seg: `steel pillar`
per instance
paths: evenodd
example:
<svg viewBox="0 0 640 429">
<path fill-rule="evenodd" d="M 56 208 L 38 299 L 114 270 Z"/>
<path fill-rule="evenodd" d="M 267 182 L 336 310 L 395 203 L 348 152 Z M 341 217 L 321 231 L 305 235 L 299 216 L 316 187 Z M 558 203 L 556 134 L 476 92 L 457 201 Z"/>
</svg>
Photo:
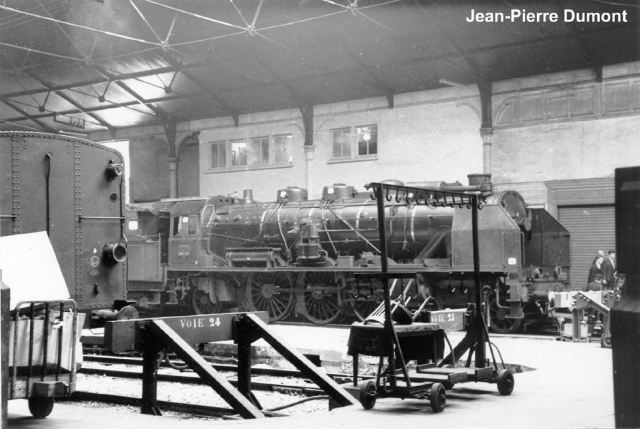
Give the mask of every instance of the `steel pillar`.
<svg viewBox="0 0 640 429">
<path fill-rule="evenodd" d="M 9 359 L 9 345 L 10 323 L 10 289 L 1 282 L 1 270 L 0 275 L 1 294 L 0 298 L 1 318 L 1 364 L 0 368 L 1 386 L 1 390 L 0 395 L 2 408 L 1 427 L 4 428 L 8 426 L 7 419 L 7 405 L 9 394 L 9 381 L 8 377 Z"/>
<path fill-rule="evenodd" d="M 640 249 L 640 166 L 615 169 L 615 205 L 617 272 L 620 277 L 624 277 L 624 284 L 620 301 L 614 304 L 610 312 L 610 321 L 613 368 L 615 418 L 616 428 L 634 427 L 640 427 L 640 366 L 637 361 L 640 354 L 640 266 L 637 261 Z"/>
</svg>

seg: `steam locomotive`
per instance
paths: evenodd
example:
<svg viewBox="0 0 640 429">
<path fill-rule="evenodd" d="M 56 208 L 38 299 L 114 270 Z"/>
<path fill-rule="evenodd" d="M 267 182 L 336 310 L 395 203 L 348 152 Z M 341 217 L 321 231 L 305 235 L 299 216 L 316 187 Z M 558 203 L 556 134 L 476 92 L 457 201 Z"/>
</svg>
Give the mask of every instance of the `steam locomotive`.
<svg viewBox="0 0 640 429">
<path fill-rule="evenodd" d="M 98 144 L 69 136 L 29 132 L 0 132 L 0 235 L 5 236 L 43 231 L 47 232 L 72 299 L 76 301 L 78 310 L 89 314 L 85 319 L 88 327 L 90 321 L 113 319 L 127 315 L 135 317 L 135 309 L 126 302 L 126 267 L 127 251 L 123 228 L 124 220 L 124 207 L 123 159 L 120 153 Z"/>
<path fill-rule="evenodd" d="M 127 210 L 125 230 L 129 250 L 128 299 L 136 301 L 138 310 L 151 313 L 170 304 L 197 314 L 212 313 L 241 306 L 249 310 L 268 311 L 272 321 L 301 317 L 315 324 L 333 323 L 344 317 L 364 318 L 381 303 L 380 284 L 355 279 L 355 273 L 379 272 L 382 257 L 388 258 L 391 272 L 415 274 L 415 279 L 393 281 L 394 294 L 409 304 L 435 309 L 461 307 L 474 300 L 475 289 L 471 243 L 470 211 L 463 207 L 435 207 L 405 203 L 401 199 L 389 198 L 385 206 L 386 255 L 381 255 L 377 209 L 370 192 L 357 192 L 352 185 L 335 184 L 323 188 L 322 199 L 309 200 L 305 189 L 294 187 L 279 189 L 274 202 L 262 203 L 253 200 L 251 191 L 246 191 L 242 199 L 228 196 L 172 199 L 130 205 Z M 489 311 L 492 330 L 499 332 L 514 332 L 526 323 L 539 323 L 548 313 L 548 292 L 569 290 L 569 234 L 545 209 L 528 209 L 522 196 L 514 191 L 495 192 L 488 175 L 470 175 L 470 184 L 431 182 L 407 184 L 421 189 L 463 191 L 481 186 L 485 203 L 479 217 L 480 256 L 482 292 Z"/>
</svg>

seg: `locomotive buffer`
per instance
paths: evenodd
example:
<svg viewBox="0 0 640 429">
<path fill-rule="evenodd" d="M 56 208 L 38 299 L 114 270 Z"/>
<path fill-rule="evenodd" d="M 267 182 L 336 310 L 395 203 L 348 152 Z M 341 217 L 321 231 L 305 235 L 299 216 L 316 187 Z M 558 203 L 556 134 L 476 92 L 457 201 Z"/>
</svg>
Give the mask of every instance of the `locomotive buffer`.
<svg viewBox="0 0 640 429">
<path fill-rule="evenodd" d="M 514 380 L 512 371 L 505 368 L 499 369 L 492 350 L 493 367 L 488 365 L 485 344 L 489 342 L 488 330 L 481 310 L 478 223 L 478 210 L 482 209 L 484 201 L 482 185 L 468 187 L 464 192 L 447 191 L 408 187 L 384 183 L 369 183 L 365 188 L 374 190 L 372 197 L 377 203 L 381 256 L 381 273 L 356 274 L 357 279 L 377 279 L 382 283 L 384 320 L 381 326 L 375 318 L 370 318 L 363 323 L 357 322 L 351 326 L 347 352 L 353 356 L 353 384 L 344 387 L 358 399 L 366 410 L 374 407 L 377 397 L 428 397 L 433 411 L 441 412 L 446 404 L 445 384 L 449 389 L 455 383 L 467 381 L 497 382 L 499 392 L 503 395 L 508 395 L 513 391 Z M 433 206 L 466 207 L 472 211 L 472 233 L 474 272 L 476 290 L 475 305 L 471 304 L 469 314 L 471 322 L 467 324 L 467 333 L 461 342 L 436 366 L 437 358 L 442 355 L 445 333 L 438 323 L 414 323 L 415 316 L 403 307 L 403 295 L 393 309 L 390 297 L 389 279 L 416 278 L 414 273 L 390 273 L 388 268 L 385 223 L 385 200 L 390 202 L 394 197 L 398 203 L 403 200 L 408 204 L 421 204 Z M 360 353 L 380 357 L 376 379 L 358 383 L 358 359 Z M 468 349 L 470 351 L 465 368 L 454 368 L 457 356 L 463 355 Z M 416 360 L 418 376 L 410 377 L 407 368 L 407 360 Z M 475 351 L 475 366 L 471 368 L 471 357 Z M 432 317 L 440 313 L 447 314 L 451 311 L 431 312 Z M 387 360 L 387 367 L 383 369 L 385 356 Z"/>
</svg>

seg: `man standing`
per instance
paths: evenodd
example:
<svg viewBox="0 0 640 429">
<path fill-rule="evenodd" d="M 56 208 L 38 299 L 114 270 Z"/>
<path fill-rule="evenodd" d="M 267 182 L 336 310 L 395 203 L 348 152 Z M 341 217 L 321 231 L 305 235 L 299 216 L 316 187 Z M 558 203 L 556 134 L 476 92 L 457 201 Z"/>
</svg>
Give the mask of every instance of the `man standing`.
<svg viewBox="0 0 640 429">
<path fill-rule="evenodd" d="M 597 254 L 596 259 L 591 267 L 589 271 L 587 282 L 587 284 L 589 284 L 593 282 L 596 275 L 600 275 L 601 280 L 603 278 L 602 274 L 603 274 L 602 270 L 602 266 L 604 259 L 604 255 Z"/>
<path fill-rule="evenodd" d="M 603 289 L 613 289 L 615 286 L 616 262 L 615 259 L 616 254 L 615 250 L 610 250 L 607 257 L 604 260 L 601 267 L 603 279 Z"/>
</svg>

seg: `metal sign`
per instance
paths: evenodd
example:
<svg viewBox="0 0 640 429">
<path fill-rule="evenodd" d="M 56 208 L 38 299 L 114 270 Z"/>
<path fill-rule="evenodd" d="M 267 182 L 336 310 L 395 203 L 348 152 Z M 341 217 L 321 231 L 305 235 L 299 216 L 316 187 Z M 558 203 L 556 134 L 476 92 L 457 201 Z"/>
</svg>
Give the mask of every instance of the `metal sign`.
<svg viewBox="0 0 640 429">
<path fill-rule="evenodd" d="M 81 129 L 85 129 L 85 120 L 55 113 L 54 114 L 53 121 L 59 123 L 64 124 L 69 126 Z"/>
<path fill-rule="evenodd" d="M 160 318 L 174 331 L 189 344 L 193 345 L 202 343 L 234 340 L 234 322 L 238 316 L 245 313 L 225 313 L 223 314 L 216 314 Z M 138 338 L 138 326 L 140 322 L 154 319 L 134 319 L 109 322 L 105 325 L 105 346 L 114 352 L 130 351 L 139 349 Z M 264 321 L 268 322 L 268 312 L 256 312 L 255 315 Z"/>
</svg>

